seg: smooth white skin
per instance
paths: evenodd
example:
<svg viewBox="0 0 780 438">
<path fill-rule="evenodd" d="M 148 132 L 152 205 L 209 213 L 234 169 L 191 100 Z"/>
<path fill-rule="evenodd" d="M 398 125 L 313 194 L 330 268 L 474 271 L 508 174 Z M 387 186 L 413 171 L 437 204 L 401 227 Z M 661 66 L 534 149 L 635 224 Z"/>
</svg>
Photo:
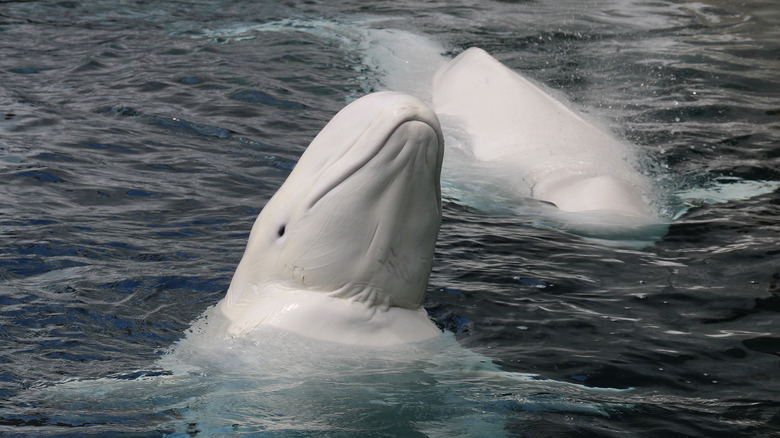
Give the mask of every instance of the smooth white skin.
<svg viewBox="0 0 780 438">
<path fill-rule="evenodd" d="M 467 131 L 473 156 L 478 160 L 496 164 L 496 174 L 504 177 L 521 193 L 529 191 L 533 198 L 553 203 L 564 212 L 601 212 L 643 220 L 653 220 L 654 215 L 646 200 L 649 190 L 649 182 L 627 161 L 630 150 L 626 145 L 543 89 L 505 66 L 482 49 L 470 48 L 437 71 L 434 78 L 432 107 L 443 120 L 455 119 Z"/>
<path fill-rule="evenodd" d="M 443 139 L 438 119 L 428 107 L 416 98 L 401 93 L 381 92 L 361 98 L 340 111 L 311 143 L 285 182 L 263 209 L 253 226 L 243 258 L 237 268 L 226 296 L 216 307 L 227 320 L 227 332 L 236 335 L 245 333 L 262 324 L 275 326 L 317 339 L 353 344 L 384 345 L 428 339 L 441 333 L 429 320 L 421 307 L 432 265 L 434 247 L 441 221 L 440 175 L 443 155 Z"/>
</svg>

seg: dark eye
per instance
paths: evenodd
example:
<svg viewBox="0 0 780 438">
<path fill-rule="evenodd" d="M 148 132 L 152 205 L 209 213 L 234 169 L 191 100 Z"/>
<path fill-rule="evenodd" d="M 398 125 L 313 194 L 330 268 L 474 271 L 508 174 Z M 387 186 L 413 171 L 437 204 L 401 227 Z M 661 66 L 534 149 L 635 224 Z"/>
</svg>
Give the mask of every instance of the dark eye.
<svg viewBox="0 0 780 438">
<path fill-rule="evenodd" d="M 277 231 L 277 235 L 278 237 L 282 237 L 285 233 L 286 227 L 287 226 L 283 225 L 282 226 L 281 225 Z"/>
</svg>

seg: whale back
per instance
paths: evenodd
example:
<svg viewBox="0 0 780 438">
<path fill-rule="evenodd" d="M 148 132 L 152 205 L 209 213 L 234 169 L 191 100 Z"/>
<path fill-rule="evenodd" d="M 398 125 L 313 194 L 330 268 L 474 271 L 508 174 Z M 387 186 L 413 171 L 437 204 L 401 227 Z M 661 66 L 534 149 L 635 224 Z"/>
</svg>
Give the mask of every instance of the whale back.
<svg viewBox="0 0 780 438">
<path fill-rule="evenodd" d="M 433 85 L 433 107 L 445 123 L 454 119 L 466 132 L 469 150 L 476 160 L 495 164 L 499 169 L 496 173 L 511 179 L 519 193 L 532 193 L 532 197 L 553 203 L 564 211 L 583 211 L 606 210 L 640 216 L 653 216 L 643 197 L 648 189 L 647 180 L 629 163 L 633 158 L 629 147 L 596 122 L 574 110 L 561 98 L 510 69 L 481 49 L 470 48 L 436 71 Z"/>
</svg>

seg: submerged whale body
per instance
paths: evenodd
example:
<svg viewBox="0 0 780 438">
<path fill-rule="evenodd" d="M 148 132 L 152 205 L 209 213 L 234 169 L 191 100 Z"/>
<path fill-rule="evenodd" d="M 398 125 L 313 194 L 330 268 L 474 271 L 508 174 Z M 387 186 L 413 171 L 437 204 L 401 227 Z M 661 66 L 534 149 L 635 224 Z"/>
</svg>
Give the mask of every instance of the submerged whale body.
<svg viewBox="0 0 780 438">
<path fill-rule="evenodd" d="M 252 229 L 244 255 L 237 268 L 228 291 L 212 316 L 230 335 L 241 335 L 261 325 L 273 326 L 316 339 L 351 344 L 386 345 L 424 340 L 441 334 L 421 307 L 432 265 L 434 247 L 441 221 L 440 175 L 443 155 L 443 138 L 437 116 L 418 99 L 402 93 L 380 92 L 360 98 L 340 111 L 314 139 L 282 186 L 261 211 Z"/>
<path fill-rule="evenodd" d="M 613 135 L 542 88 L 505 66 L 482 49 L 470 48 L 437 70 L 433 78 L 432 107 L 441 118 L 445 131 L 451 126 L 456 126 L 474 164 L 486 173 L 486 177 L 496 179 L 496 185 L 521 197 L 529 197 L 557 207 L 548 216 L 585 235 L 615 236 L 634 233 L 637 229 L 650 227 L 661 222 L 650 203 L 652 190 L 650 182 L 629 162 L 630 148 Z"/>
</svg>

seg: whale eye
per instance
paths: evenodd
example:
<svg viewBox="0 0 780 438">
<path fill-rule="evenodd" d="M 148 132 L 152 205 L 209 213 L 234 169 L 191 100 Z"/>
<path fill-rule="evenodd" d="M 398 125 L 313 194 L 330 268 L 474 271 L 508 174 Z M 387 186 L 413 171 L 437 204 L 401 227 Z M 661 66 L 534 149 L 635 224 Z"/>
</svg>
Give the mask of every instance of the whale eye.
<svg viewBox="0 0 780 438">
<path fill-rule="evenodd" d="M 280 239 L 283 235 L 284 236 L 286 230 L 286 226 L 285 225 L 281 225 L 278 229 L 277 231 L 277 235 Z"/>
</svg>

